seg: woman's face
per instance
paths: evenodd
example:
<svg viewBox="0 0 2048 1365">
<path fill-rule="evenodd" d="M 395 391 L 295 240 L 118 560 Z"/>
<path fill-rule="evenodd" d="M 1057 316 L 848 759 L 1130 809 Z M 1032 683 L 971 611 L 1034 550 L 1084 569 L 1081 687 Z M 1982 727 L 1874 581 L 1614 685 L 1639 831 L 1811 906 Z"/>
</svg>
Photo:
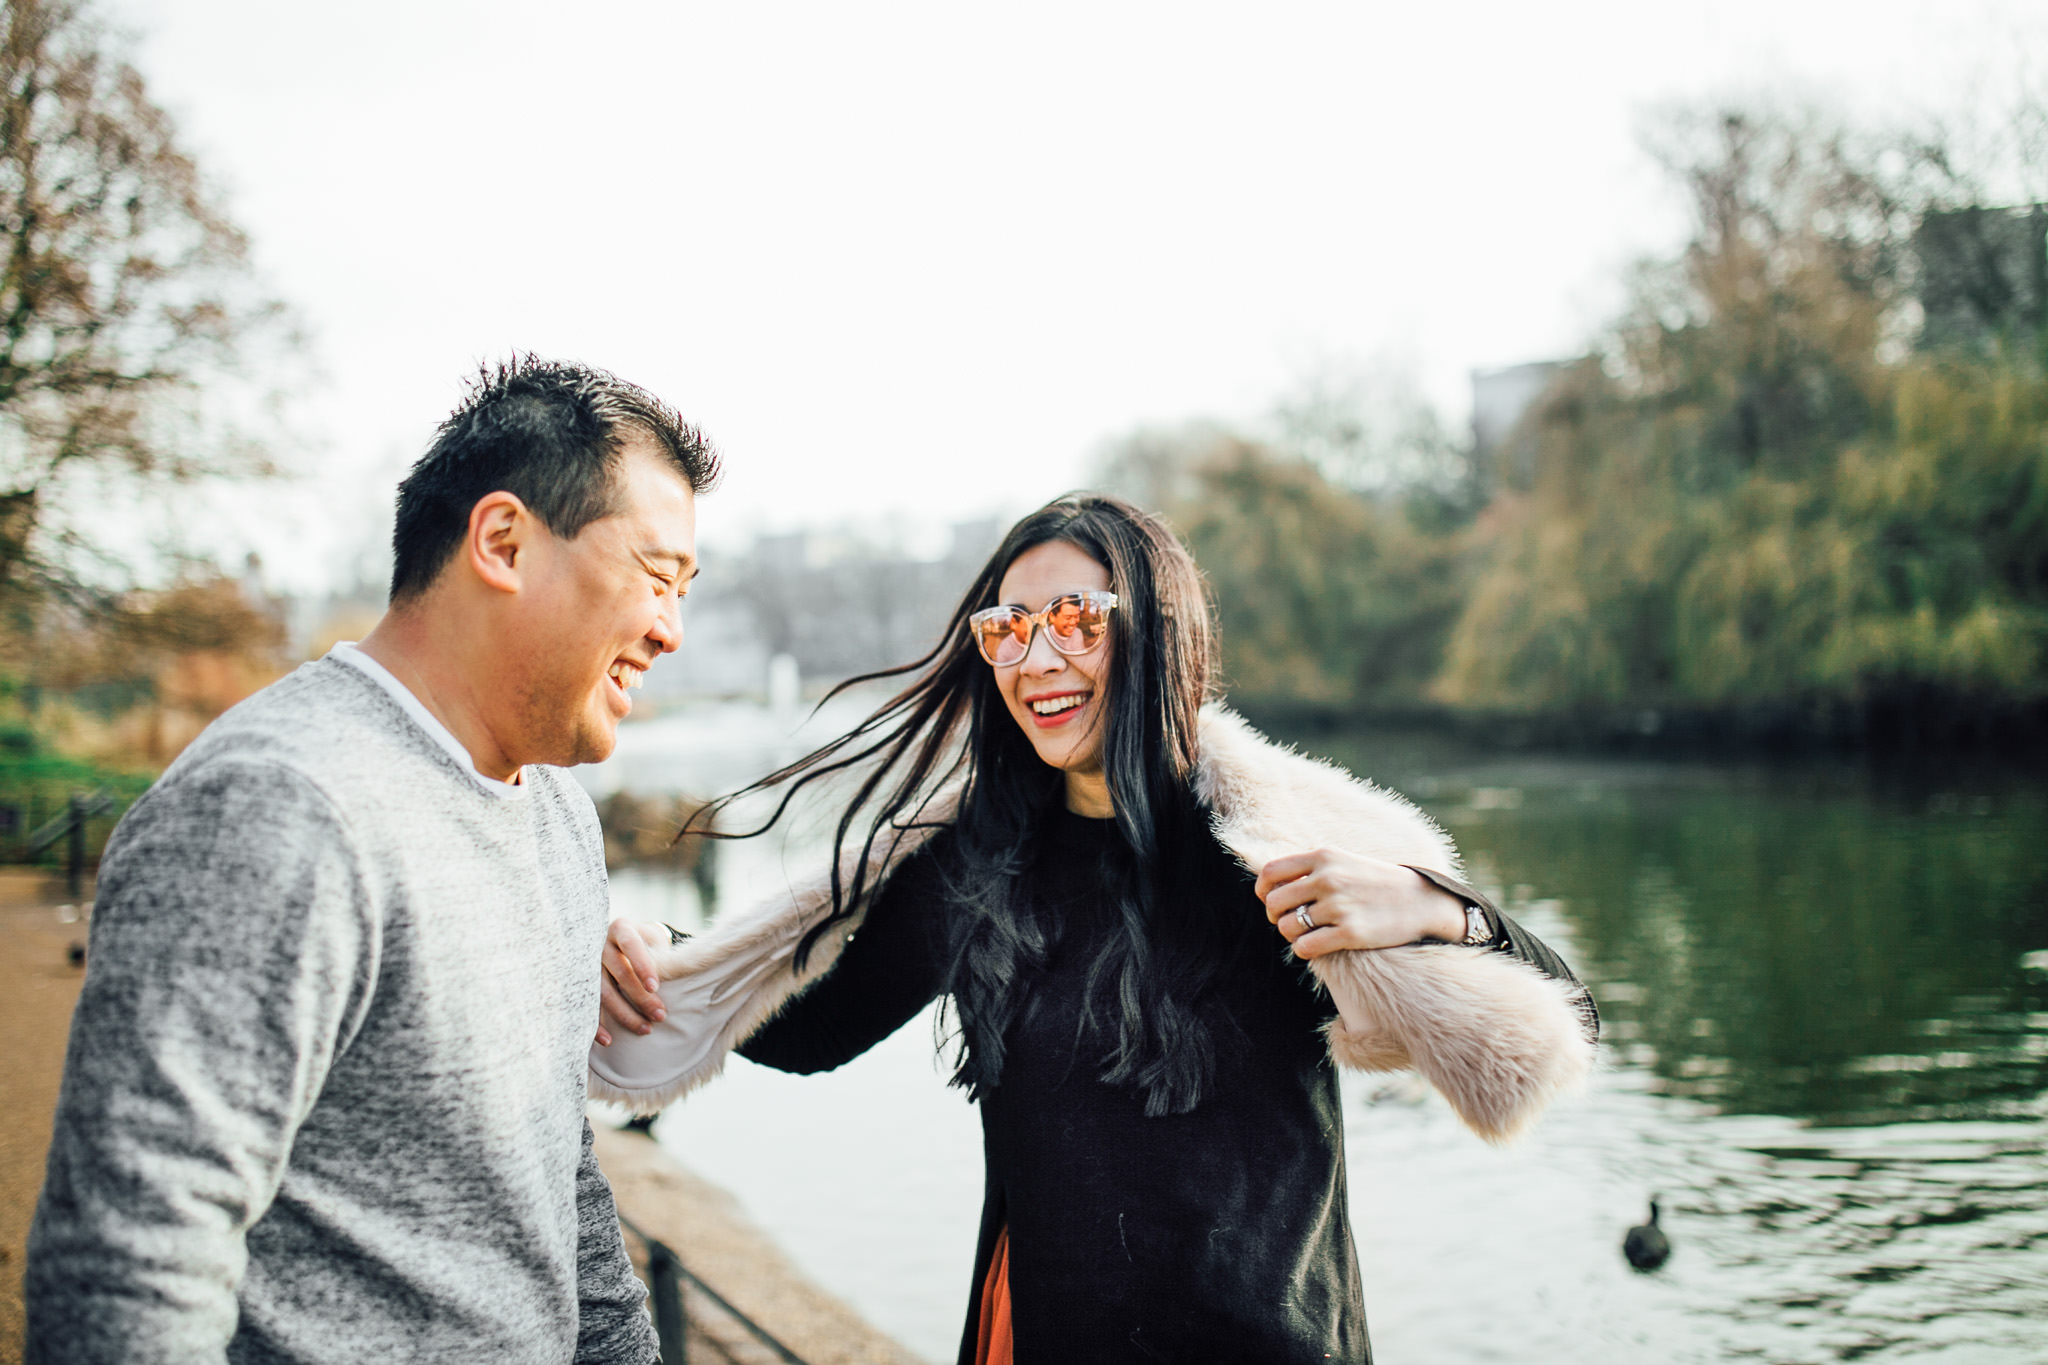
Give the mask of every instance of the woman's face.
<svg viewBox="0 0 2048 1365">
<path fill-rule="evenodd" d="M 1100 774 L 1114 632 L 1090 653 L 1070 657 L 1055 650 L 1039 628 L 1021 661 L 993 668 L 997 687 L 1013 716 L 1044 762 L 1073 776 Z M 1038 612 L 1054 598 L 1067 593 L 1110 590 L 1109 570 L 1072 543 L 1051 540 L 1026 551 L 1011 563 L 999 586 L 999 602 Z"/>
</svg>

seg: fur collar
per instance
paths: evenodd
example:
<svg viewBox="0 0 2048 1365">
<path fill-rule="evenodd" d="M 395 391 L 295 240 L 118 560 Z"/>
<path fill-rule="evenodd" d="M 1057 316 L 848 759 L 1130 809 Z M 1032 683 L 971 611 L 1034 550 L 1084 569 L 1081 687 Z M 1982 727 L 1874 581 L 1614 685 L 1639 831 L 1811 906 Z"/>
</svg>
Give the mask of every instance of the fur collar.
<svg viewBox="0 0 2048 1365">
<path fill-rule="evenodd" d="M 1416 1070 L 1441 1092 L 1468 1126 L 1487 1141 L 1506 1142 L 1526 1130 L 1556 1096 L 1583 1083 L 1594 1055 L 1574 1004 L 1574 988 L 1502 953 L 1445 945 L 1422 945 L 1371 952 L 1341 952 L 1316 958 L 1311 968 L 1339 1009 L 1326 1034 L 1337 1063 L 1366 1071 Z M 591 1054 L 591 1095 L 652 1113 L 718 1074 L 731 1050 L 834 965 L 866 907 L 817 943 L 801 976 L 791 964 L 803 933 L 830 912 L 829 869 L 754 910 L 659 954 L 668 1018 L 649 1036 L 625 1035 Z M 1197 787 L 1220 841 L 1250 869 L 1288 853 L 1328 846 L 1458 875 L 1458 854 L 1442 830 L 1407 799 L 1267 740 L 1222 706 L 1210 705 L 1202 714 Z M 930 827 L 905 831 L 872 858 L 873 885 L 932 835 Z M 942 791 L 927 808 L 922 821 L 941 825 L 950 817 L 957 795 Z"/>
</svg>

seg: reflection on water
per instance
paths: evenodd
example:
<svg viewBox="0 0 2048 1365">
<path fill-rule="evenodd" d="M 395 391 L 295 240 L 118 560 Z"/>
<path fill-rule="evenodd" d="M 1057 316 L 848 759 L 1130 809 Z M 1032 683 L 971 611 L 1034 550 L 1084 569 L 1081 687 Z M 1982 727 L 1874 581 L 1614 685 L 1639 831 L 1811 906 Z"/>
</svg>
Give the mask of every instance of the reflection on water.
<svg viewBox="0 0 2048 1365">
<path fill-rule="evenodd" d="M 2048 790 L 2007 776 L 1962 784 L 1878 780 L 1854 771 L 1475 760 L 1447 748 L 1346 736 L 1322 748 L 1418 793 L 1454 833 L 1479 879 L 1503 889 L 1512 912 L 1558 926 L 1602 1004 L 1610 1059 L 1653 1103 L 1644 1137 L 1677 1161 L 1639 1154 L 1642 1187 L 1661 1191 L 1692 1257 L 1712 1259 L 1723 1291 L 1689 1304 L 1725 1355 L 1777 1360 L 1945 1358 L 1959 1361 L 2048 1359 L 2048 945 Z"/>
<path fill-rule="evenodd" d="M 1543 880 L 1545 893 L 1560 899 L 1631 1062 L 1651 1068 L 1667 1093 L 1708 1099 L 1729 1111 L 1788 1114 L 1828 1124 L 2008 1116 L 2024 1112 L 2048 1083 L 2047 979 L 2021 965 L 2048 928 L 2047 822 L 2038 799 L 1973 814 L 1903 812 L 1866 798 L 1798 798 L 1766 792 L 1715 792 L 1663 798 L 1640 793 L 1590 809 L 1568 798 L 1458 823 L 1474 861 Z"/>
<path fill-rule="evenodd" d="M 1561 1107 L 1529 1143 L 1499 1154 L 1468 1137 L 1441 1103 L 1409 1083 L 1346 1083 L 1353 1204 L 1376 1346 L 1388 1361 L 1846 1361 L 2044 1362 L 2048 1353 L 2048 788 L 2011 777 L 1913 783 L 1818 767 L 1784 770 L 1486 757 L 1413 736 L 1310 736 L 1303 745 L 1415 795 L 1454 832 L 1474 873 L 1594 982 L 1607 1026 L 1607 1063 L 1588 1097 Z M 817 1082 L 744 1067 L 664 1120 L 662 1140 L 734 1190 L 818 1277 L 934 1360 L 950 1358 L 968 1274 L 979 1157 L 973 1115 L 934 1075 L 928 1025 L 912 1025 L 878 1055 Z M 1619 1239 L 1657 1193 L 1678 1250 L 1665 1272 L 1637 1277 L 1620 1260 Z M 687 917 L 687 892 L 629 877 L 616 888 L 623 909 Z M 627 729 L 621 745 L 683 763 L 692 745 L 685 721 Z M 733 905 L 781 876 L 779 856 L 763 847 L 734 860 Z"/>
</svg>

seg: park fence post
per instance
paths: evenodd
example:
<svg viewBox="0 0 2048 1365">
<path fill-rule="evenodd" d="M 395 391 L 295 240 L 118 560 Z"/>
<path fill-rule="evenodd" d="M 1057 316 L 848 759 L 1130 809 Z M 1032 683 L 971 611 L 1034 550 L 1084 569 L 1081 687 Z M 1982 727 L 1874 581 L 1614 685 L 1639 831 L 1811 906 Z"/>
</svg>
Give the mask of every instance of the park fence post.
<svg viewBox="0 0 2048 1365">
<path fill-rule="evenodd" d="M 653 1315 L 659 1346 L 661 1365 L 686 1365 L 686 1328 L 678 1269 L 673 1252 L 662 1242 L 648 1238 L 648 1268 Z"/>
</svg>

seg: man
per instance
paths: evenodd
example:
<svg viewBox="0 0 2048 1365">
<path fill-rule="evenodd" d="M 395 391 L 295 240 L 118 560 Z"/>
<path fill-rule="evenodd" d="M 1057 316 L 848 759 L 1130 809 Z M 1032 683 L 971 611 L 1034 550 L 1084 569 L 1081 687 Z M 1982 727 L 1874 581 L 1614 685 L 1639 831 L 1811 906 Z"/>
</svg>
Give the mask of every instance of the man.
<svg viewBox="0 0 2048 1365">
<path fill-rule="evenodd" d="M 701 437 L 646 392 L 591 368 L 523 359 L 483 376 L 399 489 L 391 609 L 359 647 L 343 645 L 220 717 L 135 806 L 109 843 L 26 1280 L 30 1362 L 653 1362 L 655 1343 L 584 1118 L 587 1049 L 598 1018 L 598 964 L 608 912 L 601 838 L 591 801 L 559 767 L 606 758 L 644 670 L 679 643 L 679 602 L 694 573 L 694 500 L 716 480 L 718 459 Z"/>
</svg>

